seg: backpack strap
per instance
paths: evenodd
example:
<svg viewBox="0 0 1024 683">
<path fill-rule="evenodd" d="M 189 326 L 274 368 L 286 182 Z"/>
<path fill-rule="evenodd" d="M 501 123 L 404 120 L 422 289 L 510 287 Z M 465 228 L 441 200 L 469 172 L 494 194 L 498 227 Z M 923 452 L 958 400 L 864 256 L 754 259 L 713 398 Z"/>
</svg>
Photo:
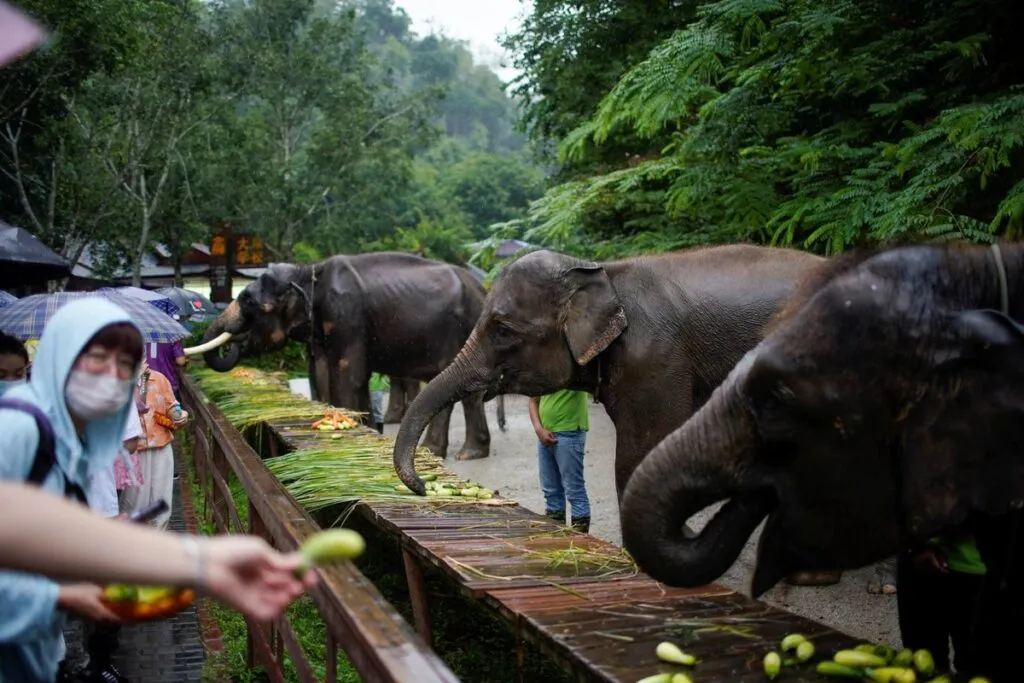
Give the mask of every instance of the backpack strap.
<svg viewBox="0 0 1024 683">
<path fill-rule="evenodd" d="M 0 399 L 0 409 L 4 408 L 22 411 L 31 415 L 35 420 L 38 429 L 39 439 L 36 451 L 26 481 L 40 487 L 52 469 L 57 466 L 56 457 L 56 439 L 49 420 L 39 407 L 32 403 L 15 398 L 5 397 Z M 87 504 L 86 494 L 81 487 L 71 482 L 63 471 L 58 468 L 64 484 L 64 494 L 75 498 L 83 504 Z"/>
</svg>

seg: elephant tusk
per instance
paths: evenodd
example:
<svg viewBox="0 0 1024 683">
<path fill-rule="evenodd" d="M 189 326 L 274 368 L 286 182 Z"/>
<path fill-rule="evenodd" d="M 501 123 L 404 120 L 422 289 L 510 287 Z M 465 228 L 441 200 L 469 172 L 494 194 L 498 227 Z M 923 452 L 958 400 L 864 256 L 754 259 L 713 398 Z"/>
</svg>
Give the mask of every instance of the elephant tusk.
<svg viewBox="0 0 1024 683">
<path fill-rule="evenodd" d="M 184 355 L 198 355 L 217 348 L 227 343 L 232 338 L 232 334 L 228 332 L 223 332 L 215 338 L 207 342 L 194 347 L 183 348 Z"/>
</svg>

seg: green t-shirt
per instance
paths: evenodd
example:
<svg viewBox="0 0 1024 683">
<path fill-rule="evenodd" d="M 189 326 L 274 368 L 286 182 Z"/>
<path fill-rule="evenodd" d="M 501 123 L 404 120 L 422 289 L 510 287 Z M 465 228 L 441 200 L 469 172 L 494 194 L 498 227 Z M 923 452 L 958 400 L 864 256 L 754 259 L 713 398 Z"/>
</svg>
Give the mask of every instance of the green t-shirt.
<svg viewBox="0 0 1024 683">
<path fill-rule="evenodd" d="M 961 573 L 980 575 L 986 574 L 987 568 L 972 536 L 966 535 L 957 537 L 937 538 L 931 539 L 931 543 L 936 546 L 945 556 L 949 570 Z"/>
<path fill-rule="evenodd" d="M 541 396 L 539 404 L 539 414 L 542 426 L 553 432 L 566 431 L 574 431 L 581 429 L 585 431 L 589 429 L 587 400 L 589 395 L 585 392 L 564 389 L 552 394 Z"/>
<path fill-rule="evenodd" d="M 369 385 L 369 391 L 390 391 L 390 379 L 385 375 L 381 375 L 375 372 L 371 374 Z"/>
</svg>

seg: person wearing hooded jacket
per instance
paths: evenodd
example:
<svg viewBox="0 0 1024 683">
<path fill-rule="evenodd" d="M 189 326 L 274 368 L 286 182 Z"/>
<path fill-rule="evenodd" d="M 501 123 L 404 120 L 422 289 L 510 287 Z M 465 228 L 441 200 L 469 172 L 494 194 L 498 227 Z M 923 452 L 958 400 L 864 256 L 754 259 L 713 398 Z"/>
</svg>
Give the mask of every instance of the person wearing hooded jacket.
<svg viewBox="0 0 1024 683">
<path fill-rule="evenodd" d="M 56 463 L 40 484 L 42 490 L 56 496 L 65 496 L 69 486 L 85 490 L 93 473 L 109 468 L 116 457 L 132 400 L 132 388 L 143 350 L 141 333 L 124 310 L 109 300 L 97 297 L 68 302 L 52 316 L 43 332 L 33 362 L 30 381 L 7 392 L 5 396 L 35 405 L 48 419 L 54 434 Z M 53 683 L 66 650 L 62 632 L 68 612 L 90 619 L 117 622 L 118 618 L 100 602 L 101 588 L 93 584 L 59 584 L 40 576 L 11 571 L 0 571 L 0 681 Z M 0 409 L 0 455 L 0 480 L 26 481 L 41 437 L 34 416 L 18 409 Z"/>
</svg>

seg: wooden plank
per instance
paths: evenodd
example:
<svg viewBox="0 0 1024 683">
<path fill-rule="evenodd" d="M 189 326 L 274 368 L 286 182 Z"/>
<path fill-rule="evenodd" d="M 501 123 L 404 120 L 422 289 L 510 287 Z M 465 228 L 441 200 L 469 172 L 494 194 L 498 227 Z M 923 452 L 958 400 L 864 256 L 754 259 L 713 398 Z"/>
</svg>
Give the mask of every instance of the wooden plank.
<svg viewBox="0 0 1024 683">
<path fill-rule="evenodd" d="M 762 660 L 765 653 L 776 648 L 786 633 L 801 632 L 816 643 L 818 660 L 852 644 L 850 638 L 827 627 L 719 587 L 706 587 L 690 590 L 670 589 L 648 579 L 611 585 L 600 583 L 572 586 L 577 596 L 552 588 L 535 587 L 492 591 L 487 598 L 506 614 L 517 613 L 523 634 L 569 668 L 583 674 L 585 680 L 612 683 L 630 683 L 658 672 L 688 671 L 694 679 L 720 683 L 764 682 Z M 658 642 L 673 641 L 701 660 L 695 667 L 677 667 L 659 662 L 654 654 Z M 800 667 L 801 681 L 827 681 L 813 673 L 813 664 Z"/>
</svg>

